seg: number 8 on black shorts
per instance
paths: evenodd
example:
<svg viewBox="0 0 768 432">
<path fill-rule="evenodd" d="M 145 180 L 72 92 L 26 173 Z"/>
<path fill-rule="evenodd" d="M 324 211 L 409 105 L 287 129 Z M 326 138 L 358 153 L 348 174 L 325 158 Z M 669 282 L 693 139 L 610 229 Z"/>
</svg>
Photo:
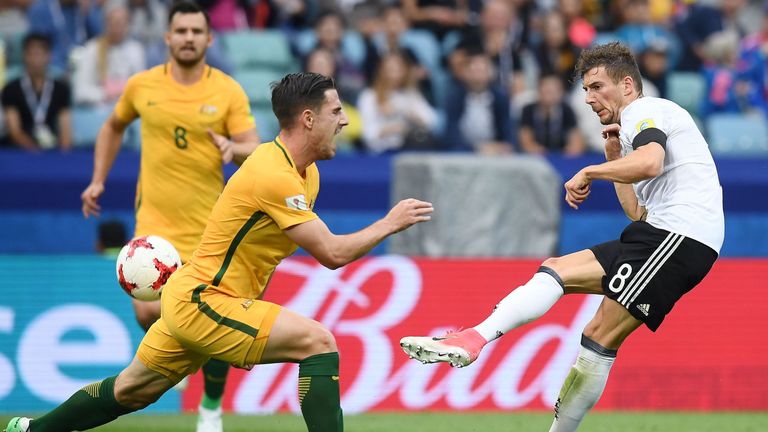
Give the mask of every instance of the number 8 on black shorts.
<svg viewBox="0 0 768 432">
<path fill-rule="evenodd" d="M 646 324 L 651 330 L 655 331 L 680 297 L 698 284 L 706 275 L 713 265 L 718 255 L 713 249 L 693 239 L 663 230 L 641 221 L 632 223 L 626 227 L 618 240 L 603 243 L 590 248 L 607 274 L 602 281 L 602 287 L 606 296 L 620 303 L 636 318 Z"/>
</svg>

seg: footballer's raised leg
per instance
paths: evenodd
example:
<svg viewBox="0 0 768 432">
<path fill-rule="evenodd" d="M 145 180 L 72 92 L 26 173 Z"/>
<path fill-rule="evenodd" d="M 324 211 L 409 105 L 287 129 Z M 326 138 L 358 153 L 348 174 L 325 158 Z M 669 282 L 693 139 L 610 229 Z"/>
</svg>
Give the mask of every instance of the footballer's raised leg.
<svg viewBox="0 0 768 432">
<path fill-rule="evenodd" d="M 553 259 L 548 259 L 526 284 L 517 288 L 511 292 L 495 306 L 491 314 L 481 323 L 474 327 L 457 332 L 450 332 L 440 337 L 424 337 L 410 336 L 402 338 L 400 342 L 402 348 L 410 357 L 426 363 L 447 362 L 454 367 L 464 367 L 475 361 L 486 344 L 500 337 L 508 331 L 538 318 L 551 308 L 564 294 L 565 286 L 561 278 L 555 270 L 547 265 Z M 584 258 L 576 253 L 568 260 L 579 262 Z"/>
</svg>

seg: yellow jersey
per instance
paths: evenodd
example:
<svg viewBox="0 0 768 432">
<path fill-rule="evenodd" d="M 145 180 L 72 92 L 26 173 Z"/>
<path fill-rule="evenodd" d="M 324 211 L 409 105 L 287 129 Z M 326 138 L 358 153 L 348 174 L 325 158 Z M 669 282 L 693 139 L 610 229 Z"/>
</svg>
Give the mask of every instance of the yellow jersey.
<svg viewBox="0 0 768 432">
<path fill-rule="evenodd" d="M 163 289 L 163 295 L 172 295 L 181 300 L 189 301 L 195 288 L 202 284 L 207 284 L 206 292 L 215 291 L 234 297 L 253 299 L 260 297 L 277 265 L 286 257 L 294 253 L 298 247 L 283 231 L 291 227 L 317 218 L 313 208 L 319 189 L 319 171 L 314 163 L 306 168 L 304 176 L 300 175 L 291 156 L 277 137 L 274 141 L 259 145 L 228 182 L 212 211 L 200 244 L 189 261 L 174 274 Z"/>
<path fill-rule="evenodd" d="M 222 158 L 220 152 L 207 133 L 208 128 L 226 137 L 247 131 L 255 127 L 247 96 L 237 82 L 219 70 L 207 66 L 202 78 L 194 84 L 187 86 L 180 84 L 171 77 L 170 64 L 164 64 L 137 74 L 130 78 L 114 109 L 117 118 L 128 124 L 137 117 L 141 117 L 141 150 L 140 169 L 135 198 L 136 220 L 135 235 L 158 235 L 170 241 L 177 249 L 183 261 L 187 261 L 198 244 L 210 211 L 223 188 Z"/>
</svg>

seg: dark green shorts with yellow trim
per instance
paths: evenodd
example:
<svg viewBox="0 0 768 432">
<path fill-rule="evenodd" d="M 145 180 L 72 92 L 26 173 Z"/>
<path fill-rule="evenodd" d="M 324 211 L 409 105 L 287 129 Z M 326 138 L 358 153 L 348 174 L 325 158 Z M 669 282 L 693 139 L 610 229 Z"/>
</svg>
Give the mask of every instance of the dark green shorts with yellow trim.
<svg viewBox="0 0 768 432">
<path fill-rule="evenodd" d="M 171 295 L 162 296 L 162 317 L 148 330 L 137 351 L 137 358 L 148 367 L 176 382 L 197 370 L 212 357 L 240 367 L 260 363 L 272 326 L 282 307 L 276 304 L 259 300 L 233 297 L 213 291 L 205 284 L 197 286 L 189 300 L 180 300 Z"/>
</svg>

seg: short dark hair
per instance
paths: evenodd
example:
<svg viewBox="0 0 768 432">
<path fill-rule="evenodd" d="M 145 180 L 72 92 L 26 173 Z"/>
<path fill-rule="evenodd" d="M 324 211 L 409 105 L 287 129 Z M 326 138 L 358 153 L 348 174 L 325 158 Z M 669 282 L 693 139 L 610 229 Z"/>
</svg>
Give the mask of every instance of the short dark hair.
<svg viewBox="0 0 768 432">
<path fill-rule="evenodd" d="M 202 13 L 205 18 L 207 27 L 210 29 L 211 24 L 210 17 L 206 10 L 201 7 L 200 5 L 193 1 L 185 0 L 174 1 L 171 7 L 168 14 L 168 26 L 170 27 L 173 17 L 177 14 L 191 14 Z"/>
<path fill-rule="evenodd" d="M 336 88 L 332 78 L 320 74 L 308 72 L 286 74 L 280 81 L 271 83 L 272 93 L 271 99 L 273 111 L 279 122 L 281 130 L 292 127 L 296 116 L 305 109 L 318 110 L 325 100 L 325 91 Z"/>
<path fill-rule="evenodd" d="M 616 83 L 628 75 L 632 78 L 639 93 L 643 92 L 642 79 L 635 58 L 627 46 L 619 42 L 611 42 L 609 43 L 588 48 L 583 51 L 579 57 L 575 66 L 574 77 L 574 81 L 580 80 L 589 71 L 600 66 L 604 67 L 609 77 Z"/>
<path fill-rule="evenodd" d="M 42 43 L 49 51 L 51 48 L 51 39 L 47 35 L 40 33 L 28 33 L 23 39 L 22 44 L 22 48 L 26 51 L 31 43 Z"/>
</svg>

